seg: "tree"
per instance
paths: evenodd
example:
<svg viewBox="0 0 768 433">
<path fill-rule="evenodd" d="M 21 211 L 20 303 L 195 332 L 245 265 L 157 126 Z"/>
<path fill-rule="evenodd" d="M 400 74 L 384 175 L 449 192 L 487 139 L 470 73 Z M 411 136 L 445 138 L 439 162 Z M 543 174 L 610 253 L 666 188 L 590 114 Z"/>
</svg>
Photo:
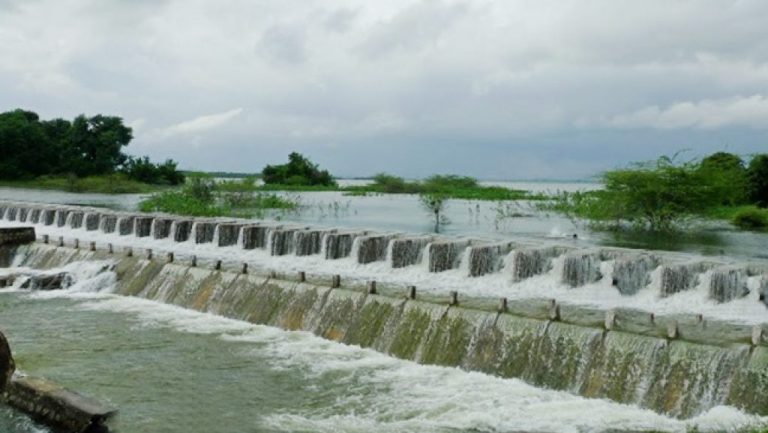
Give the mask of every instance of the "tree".
<svg viewBox="0 0 768 433">
<path fill-rule="evenodd" d="M 429 212 L 434 218 L 434 231 L 438 234 L 441 225 L 447 224 L 447 220 L 443 217 L 442 213 L 445 208 L 447 198 L 445 195 L 437 193 L 423 193 L 418 196 L 423 208 Z"/>
<path fill-rule="evenodd" d="M 707 183 L 714 189 L 713 194 L 719 195 L 722 199 L 720 204 L 725 205 L 736 205 L 745 203 L 747 200 L 747 173 L 742 160 L 739 156 L 730 153 L 722 152 L 717 152 L 704 158 L 699 165 L 699 169 L 703 176 L 707 177 Z"/>
<path fill-rule="evenodd" d="M 267 165 L 262 171 L 262 179 L 265 184 L 272 184 L 295 185 L 312 186 L 316 185 L 325 186 L 337 186 L 336 182 L 327 170 L 319 170 L 318 166 L 302 155 L 293 151 L 289 156 L 289 163 L 281 165 Z"/>
<path fill-rule="evenodd" d="M 0 114 L 0 162 L 0 178 L 7 179 L 18 179 L 31 178 L 51 172 L 57 154 L 54 150 L 52 143 L 39 121 L 38 114 L 18 109 L 13 111 Z"/>
<path fill-rule="evenodd" d="M 90 118 L 80 115 L 72 123 L 70 131 L 65 142 L 62 162 L 80 177 L 94 175 L 111 173 L 119 166 L 126 162 L 127 157 L 122 151 L 122 147 L 126 146 L 132 138 L 132 132 L 131 128 L 124 126 L 121 118 L 117 117 L 97 115 Z"/>
<path fill-rule="evenodd" d="M 676 163 L 670 157 L 663 157 L 653 162 L 635 164 L 629 168 L 608 171 L 602 175 L 603 190 L 597 191 L 561 195 L 559 202 L 551 207 L 556 210 L 578 217 L 586 218 L 595 222 L 614 222 L 617 227 L 625 222 L 637 228 L 655 231 L 669 231 L 686 218 L 697 215 L 715 206 L 722 205 L 727 199 L 728 189 L 718 186 L 719 178 L 713 177 L 711 169 L 702 169 L 701 164 L 696 162 Z"/>
<path fill-rule="evenodd" d="M 758 154 L 752 158 L 747 169 L 747 193 L 750 201 L 761 207 L 768 207 L 768 154 Z"/>
</svg>

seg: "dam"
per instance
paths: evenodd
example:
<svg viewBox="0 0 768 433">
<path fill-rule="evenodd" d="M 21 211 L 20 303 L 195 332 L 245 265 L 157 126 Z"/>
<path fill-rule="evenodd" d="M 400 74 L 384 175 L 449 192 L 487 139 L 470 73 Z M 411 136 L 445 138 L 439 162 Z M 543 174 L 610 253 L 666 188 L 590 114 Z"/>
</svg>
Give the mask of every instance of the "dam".
<svg viewBox="0 0 768 433">
<path fill-rule="evenodd" d="M 113 294 L 159 302 L 249 323 L 313 334 L 327 340 L 371 349 L 395 358 L 519 380 L 540 388 L 635 406 L 676 419 L 693 419 L 723 405 L 760 416 L 768 415 L 768 346 L 765 299 L 767 265 L 762 262 L 732 262 L 683 254 L 505 241 L 317 228 L 269 222 L 185 218 L 168 215 L 130 214 L 88 208 L 7 202 L 0 204 L 2 224 L 35 227 L 37 242 L 4 253 L 3 264 L 16 272 L 3 277 L 5 284 L 15 288 L 32 287 L 41 275 L 66 274 L 61 287 L 76 285 L 79 279 L 96 279 Z"/>
</svg>

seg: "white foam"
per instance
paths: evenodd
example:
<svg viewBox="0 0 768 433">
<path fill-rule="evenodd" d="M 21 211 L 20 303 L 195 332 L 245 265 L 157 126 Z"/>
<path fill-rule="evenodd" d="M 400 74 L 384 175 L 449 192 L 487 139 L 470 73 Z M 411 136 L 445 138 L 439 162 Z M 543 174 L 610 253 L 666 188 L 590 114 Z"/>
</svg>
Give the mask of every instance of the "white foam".
<svg viewBox="0 0 768 433">
<path fill-rule="evenodd" d="M 461 296 L 506 297 L 511 299 L 552 298 L 558 302 L 607 308 L 635 308 L 658 314 L 701 314 L 706 318 L 726 320 L 750 324 L 768 323 L 768 308 L 757 299 L 758 293 L 754 289 L 748 297 L 720 304 L 710 299 L 704 283 L 694 289 L 663 298 L 658 295 L 658 270 L 651 274 L 655 282 L 632 296 L 621 295 L 618 290 L 610 286 L 610 278 L 578 288 L 570 288 L 560 283 L 561 259 L 554 259 L 552 271 L 547 274 L 513 283 L 504 271 L 470 279 L 465 267 L 438 273 L 430 273 L 426 264 L 429 259 L 428 248 L 421 263 L 393 271 L 388 262 L 382 261 L 362 265 L 357 263 L 354 254 L 349 257 L 336 260 L 326 260 L 324 254 L 305 256 L 271 256 L 269 250 L 273 234 L 268 235 L 269 243 L 266 249 L 243 250 L 240 246 L 218 247 L 215 243 L 174 242 L 170 239 L 137 238 L 133 236 L 120 236 L 116 233 L 108 234 L 97 231 L 83 231 L 53 226 L 37 225 L 38 234 L 48 234 L 53 239 L 63 236 L 67 239 L 79 238 L 81 243 L 93 241 L 102 247 L 111 242 L 119 252 L 121 248 L 130 247 L 139 255 L 141 249 L 152 249 L 156 255 L 173 252 L 178 262 L 188 261 L 193 254 L 201 264 L 219 259 L 227 263 L 247 263 L 253 271 L 278 270 L 287 274 L 303 271 L 310 275 L 328 276 L 340 273 L 346 282 L 361 283 L 371 280 L 402 287 L 414 285 L 422 292 L 446 294 L 450 291 L 458 291 Z M 20 225 L 14 222 L 0 221 L 0 225 Z"/>
</svg>

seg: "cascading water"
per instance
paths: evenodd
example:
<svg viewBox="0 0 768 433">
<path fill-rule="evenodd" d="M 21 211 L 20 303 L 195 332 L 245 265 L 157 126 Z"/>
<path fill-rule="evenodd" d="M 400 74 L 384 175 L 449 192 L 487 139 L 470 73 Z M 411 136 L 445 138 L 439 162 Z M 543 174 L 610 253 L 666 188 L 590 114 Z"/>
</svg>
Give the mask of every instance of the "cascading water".
<svg viewBox="0 0 768 433">
<path fill-rule="evenodd" d="M 424 252 L 428 244 L 434 240 L 431 236 L 420 237 L 396 238 L 391 240 L 388 249 L 389 258 L 387 260 L 392 268 L 400 268 L 417 264 L 423 260 Z"/>
<path fill-rule="evenodd" d="M 749 294 L 749 289 L 747 285 L 747 275 L 741 269 L 735 268 L 722 268 L 713 270 L 710 280 L 709 289 L 709 294 L 710 298 L 720 303 L 728 302 L 732 300 L 744 297 Z"/>
<path fill-rule="evenodd" d="M 468 272 L 470 277 L 475 277 L 497 272 L 503 267 L 503 259 L 513 249 L 513 244 L 509 243 L 498 244 L 469 247 L 468 266 Z"/>
<path fill-rule="evenodd" d="M 561 281 L 571 287 L 579 287 L 597 281 L 601 278 L 600 265 L 600 258 L 597 254 L 588 252 L 584 253 L 569 253 L 563 259 L 563 267 Z"/>
<path fill-rule="evenodd" d="M 617 288 L 622 295 L 633 295 L 651 283 L 651 272 L 657 267 L 659 263 L 658 259 L 648 256 L 642 256 L 638 257 L 630 257 L 618 258 L 614 261 L 611 275 L 612 281 L 612 285 Z"/>
</svg>

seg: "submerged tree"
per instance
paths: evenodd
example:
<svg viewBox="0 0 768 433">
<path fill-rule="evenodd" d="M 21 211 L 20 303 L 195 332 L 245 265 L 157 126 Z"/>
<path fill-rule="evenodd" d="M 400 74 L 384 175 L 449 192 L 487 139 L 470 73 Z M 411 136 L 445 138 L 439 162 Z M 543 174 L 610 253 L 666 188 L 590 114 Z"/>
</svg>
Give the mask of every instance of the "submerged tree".
<svg viewBox="0 0 768 433">
<path fill-rule="evenodd" d="M 697 215 L 708 209 L 731 201 L 735 191 L 723 179 L 724 173 L 710 167 L 704 169 L 699 162 L 675 163 L 673 158 L 663 157 L 653 162 L 635 164 L 629 168 L 608 171 L 602 175 L 603 190 L 561 195 L 559 200 L 552 208 L 570 215 L 590 220 L 597 223 L 606 223 L 613 222 L 617 227 L 627 222 L 636 228 L 657 231 L 669 231 L 686 218 Z"/>
<path fill-rule="evenodd" d="M 434 218 L 434 231 L 439 234 L 440 226 L 448 223 L 447 219 L 442 214 L 445 208 L 447 198 L 445 195 L 437 193 L 423 193 L 418 196 L 423 208 L 429 212 Z"/>
</svg>

